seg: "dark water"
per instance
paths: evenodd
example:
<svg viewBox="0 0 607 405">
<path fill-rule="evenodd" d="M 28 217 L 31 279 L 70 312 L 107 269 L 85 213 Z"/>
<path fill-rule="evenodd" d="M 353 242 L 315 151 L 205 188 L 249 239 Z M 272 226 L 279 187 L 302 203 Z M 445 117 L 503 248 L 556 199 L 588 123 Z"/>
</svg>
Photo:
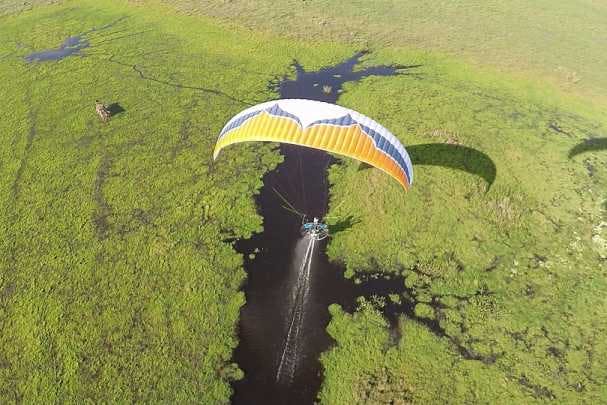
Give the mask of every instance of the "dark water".
<svg viewBox="0 0 607 405">
<path fill-rule="evenodd" d="M 325 331 L 330 318 L 327 306 L 339 302 L 346 310 L 353 311 L 357 296 L 385 295 L 400 292 L 404 286 L 402 278 L 370 280 L 357 285 L 343 277 L 343 268 L 329 262 L 325 253 L 326 240 L 315 242 L 310 250 L 310 241 L 300 236 L 301 217 L 284 208 L 286 200 L 300 212 L 310 217 L 322 217 L 326 214 L 328 202 L 327 168 L 332 162 L 331 156 L 322 151 L 285 144 L 279 148 L 285 159 L 274 171 L 265 174 L 263 187 L 257 201 L 260 212 L 264 219 L 264 231 L 248 240 L 239 241 L 236 248 L 248 258 L 245 263 L 248 279 L 244 289 L 247 301 L 241 312 L 239 333 L 240 343 L 233 356 L 245 373 L 245 379 L 234 383 L 233 404 L 312 404 L 323 379 L 318 356 L 334 343 Z M 408 74 L 407 70 L 417 66 L 381 65 L 355 70 L 367 52 L 360 52 L 341 63 L 308 73 L 298 62 L 292 63 L 296 73 L 295 79 L 281 78 L 270 84 L 283 98 L 303 98 L 335 103 L 342 92 L 342 84 L 373 75 L 380 76 Z M 387 307 L 388 312 L 412 311 L 412 308 Z M 257 252 L 253 259 L 249 258 L 249 253 Z"/>
<path fill-rule="evenodd" d="M 26 56 L 25 59 L 28 62 L 55 61 L 65 58 L 69 56 L 80 55 L 80 51 L 90 46 L 90 42 L 80 35 L 69 37 L 57 48 L 34 52 Z"/>
<path fill-rule="evenodd" d="M 56 61 L 63 59 L 70 56 L 84 56 L 80 51 L 90 46 L 90 43 L 87 37 L 94 33 L 101 33 L 104 31 L 108 30 L 118 23 L 126 19 L 126 17 L 121 17 L 107 24 L 98 27 L 94 27 L 80 34 L 68 37 L 63 43 L 56 48 L 49 49 L 33 52 L 25 56 L 24 59 L 29 63 L 33 62 Z"/>
</svg>

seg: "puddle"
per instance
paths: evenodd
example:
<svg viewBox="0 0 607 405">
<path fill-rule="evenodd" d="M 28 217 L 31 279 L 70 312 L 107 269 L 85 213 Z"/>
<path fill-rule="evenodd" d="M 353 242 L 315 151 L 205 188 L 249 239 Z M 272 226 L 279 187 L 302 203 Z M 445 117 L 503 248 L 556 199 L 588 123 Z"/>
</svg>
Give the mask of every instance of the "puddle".
<svg viewBox="0 0 607 405">
<path fill-rule="evenodd" d="M 82 55 L 80 52 L 81 50 L 89 47 L 90 45 L 89 41 L 84 38 L 80 35 L 68 37 L 58 48 L 34 52 L 24 57 L 25 60 L 30 63 L 34 62 L 57 61 L 70 56 L 77 56 Z"/>
<path fill-rule="evenodd" d="M 35 62 L 58 61 L 71 56 L 85 56 L 81 51 L 91 46 L 88 38 L 91 34 L 101 32 L 110 29 L 116 24 L 126 19 L 126 17 L 122 17 L 99 27 L 94 27 L 82 33 L 69 37 L 63 41 L 63 43 L 56 48 L 49 49 L 32 52 L 24 57 L 25 61 L 29 63 Z"/>
</svg>

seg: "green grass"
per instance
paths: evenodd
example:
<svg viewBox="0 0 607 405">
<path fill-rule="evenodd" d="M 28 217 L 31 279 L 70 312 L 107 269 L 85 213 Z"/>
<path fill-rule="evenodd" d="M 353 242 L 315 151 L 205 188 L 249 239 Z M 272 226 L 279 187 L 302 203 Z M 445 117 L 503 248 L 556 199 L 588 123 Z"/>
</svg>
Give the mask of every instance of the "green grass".
<svg viewBox="0 0 607 405">
<path fill-rule="evenodd" d="M 250 145 L 230 150 L 215 164 L 210 157 L 216 136 L 228 118 L 251 103 L 273 97 L 267 88 L 268 81 L 285 70 L 294 54 L 311 55 L 310 49 L 285 41 L 273 41 L 244 32 L 227 31 L 203 19 L 177 17 L 161 7 L 135 7 L 108 2 L 74 2 L 0 18 L 0 37 L 11 39 L 0 43 L 0 97 L 3 101 L 4 118 L 0 121 L 0 361 L 0 402 L 114 402 L 149 401 L 219 403 L 229 400 L 229 381 L 241 374 L 230 361 L 236 343 L 235 327 L 244 296 L 239 290 L 244 277 L 241 258 L 225 240 L 247 237 L 262 227 L 252 197 L 261 185 L 261 175 L 280 161 L 270 145 Z M 22 58 L 31 51 L 57 47 L 65 38 L 114 21 L 114 26 L 86 34 L 92 46 L 84 51 L 85 57 L 70 57 L 57 62 L 26 64 Z M 94 99 L 118 103 L 126 110 L 104 125 L 94 113 Z M 351 50 L 329 47 L 315 54 L 319 65 L 348 54 Z"/>
<path fill-rule="evenodd" d="M 322 356 L 325 379 L 320 395 L 322 403 L 401 402 L 430 403 L 533 403 L 554 399 L 560 403 L 599 403 L 607 397 L 605 270 L 607 151 L 588 152 L 568 159 L 569 150 L 588 137 L 607 137 L 605 106 L 599 94 L 607 88 L 603 54 L 594 38 L 603 34 L 604 6 L 581 1 L 550 5 L 459 2 L 430 9 L 415 2 L 357 2 L 345 9 L 341 2 L 316 1 L 271 3 L 234 1 L 223 4 L 181 1 L 170 7 L 222 17 L 224 26 L 205 17 L 176 15 L 169 6 L 105 1 L 66 2 L 32 9 L 10 1 L 0 11 L 0 56 L 0 93 L 5 113 L 0 128 L 0 402 L 226 402 L 230 394 L 229 381 L 242 373 L 229 361 L 236 343 L 235 326 L 244 297 L 238 290 L 244 278 L 241 260 L 228 241 L 262 229 L 252 198 L 261 184 L 260 177 L 280 160 L 269 144 L 239 145 L 212 164 L 211 151 L 218 132 L 228 118 L 249 104 L 275 97 L 266 85 L 296 57 L 307 70 L 338 62 L 364 46 L 375 48 L 363 63 L 421 64 L 418 77 L 369 78 L 347 87 L 339 102 L 377 119 L 411 147 L 416 182 L 407 194 L 387 175 L 346 159 L 330 169 L 332 224 L 348 218 L 352 226 L 334 235 L 327 250 L 332 259 L 343 262 L 350 276 L 370 270 L 405 276 L 405 291 L 391 298 L 415 304 L 415 316 L 401 316 L 396 337 L 381 314 L 381 299 L 364 302 L 353 316 L 334 306 L 329 331 L 337 345 Z M 67 37 L 115 21 L 113 27 L 89 33 L 86 57 L 29 65 L 21 58 L 31 51 L 56 47 Z M 94 114 L 94 99 L 119 103 L 126 110 L 104 125 Z M 465 154 L 444 146 L 449 137 L 479 153 Z M 306 45 L 281 34 L 307 40 L 333 38 L 342 42 Z M 427 159 L 444 162 L 445 167 L 414 164 Z M 235 22 L 268 32 L 258 34 L 236 26 Z M 491 163 L 496 167 L 495 181 L 489 186 Z M 425 325 L 433 323 L 441 331 L 438 335 Z M 422 151 L 421 144 L 439 144 Z"/>
<path fill-rule="evenodd" d="M 490 65 L 498 70 L 524 74 L 540 82 L 549 80 L 568 93 L 594 97 L 604 102 L 607 89 L 607 77 L 604 73 L 607 58 L 603 40 L 607 34 L 607 6 L 603 3 L 588 0 L 530 1 L 469 0 L 449 2 L 405 1 L 382 0 L 366 1 L 313 0 L 309 1 L 293 0 L 274 1 L 268 0 L 235 0 L 220 2 L 208 0 L 165 1 L 186 13 L 201 13 L 214 16 L 233 23 L 245 24 L 255 30 L 262 29 L 311 41 L 327 38 L 374 49 L 394 46 L 436 51 L 461 58 L 478 65 Z"/>
<path fill-rule="evenodd" d="M 331 258 L 345 263 L 349 274 L 379 270 L 404 276 L 405 292 L 398 299 L 415 304 L 415 317 L 400 317 L 400 342 L 391 341 L 372 304 L 353 316 L 335 310 L 329 329 L 338 346 L 323 357 L 326 376 L 321 394 L 324 403 L 386 402 L 391 395 L 416 403 L 528 403 L 555 399 L 562 403 L 598 403 L 605 400 L 607 322 L 602 315 L 607 309 L 607 284 L 603 226 L 607 213 L 607 169 L 604 151 L 588 152 L 569 160 L 569 150 L 588 137 L 606 136 L 605 118 L 600 108 L 569 101 L 551 90 L 477 69 L 469 69 L 452 60 L 386 49 L 375 60 L 408 60 L 421 64 L 422 78 L 369 79 L 349 87 L 340 102 L 380 120 L 416 152 L 415 144 L 444 144 L 450 137 L 488 156 L 496 166 L 496 179 L 490 188 L 483 171 L 489 168 L 474 155 L 461 155 L 439 146 L 433 161 L 444 161 L 445 167 L 417 164 L 425 155 L 412 153 L 416 181 L 409 193 L 403 193 L 395 182 L 379 171 L 362 168 L 357 162 L 346 160 L 330 169 L 332 223 L 338 223 L 348 217 L 353 226 L 333 236 L 328 251 Z M 423 322 L 435 322 L 441 332 L 435 335 Z M 458 158 L 465 171 L 449 168 Z"/>
</svg>

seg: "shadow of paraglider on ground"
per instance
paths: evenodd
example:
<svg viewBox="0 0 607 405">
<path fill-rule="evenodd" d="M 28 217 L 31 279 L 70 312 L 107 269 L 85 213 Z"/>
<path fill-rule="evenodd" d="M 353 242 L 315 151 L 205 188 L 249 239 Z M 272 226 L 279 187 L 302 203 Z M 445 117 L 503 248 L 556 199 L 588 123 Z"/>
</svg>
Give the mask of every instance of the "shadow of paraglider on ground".
<svg viewBox="0 0 607 405">
<path fill-rule="evenodd" d="M 483 178 L 487 184 L 487 192 L 491 187 L 496 179 L 497 169 L 492 159 L 486 154 L 473 148 L 455 144 L 433 143 L 431 144 L 410 145 L 405 147 L 410 156 L 414 167 L 426 165 L 457 169 Z M 374 169 L 374 166 L 361 162 L 357 171 L 363 171 L 369 169 Z"/>
<path fill-rule="evenodd" d="M 568 158 L 570 159 L 582 153 L 589 152 L 607 150 L 607 137 L 603 138 L 593 138 L 587 139 L 571 148 L 568 154 Z"/>
<path fill-rule="evenodd" d="M 487 182 L 487 190 L 488 192 L 496 178 L 497 172 L 495 164 L 491 158 L 485 153 L 472 148 L 461 145 L 437 143 L 428 144 L 412 145 L 406 147 L 414 166 L 427 165 L 451 168 L 459 170 L 479 176 Z"/>
</svg>

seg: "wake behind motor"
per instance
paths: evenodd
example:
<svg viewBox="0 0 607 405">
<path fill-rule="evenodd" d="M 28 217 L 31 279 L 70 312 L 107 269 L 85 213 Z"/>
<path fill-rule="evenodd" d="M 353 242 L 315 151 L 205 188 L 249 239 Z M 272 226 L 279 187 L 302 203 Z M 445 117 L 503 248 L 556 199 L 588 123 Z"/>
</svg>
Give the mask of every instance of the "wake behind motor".
<svg viewBox="0 0 607 405">
<path fill-rule="evenodd" d="M 302 236 L 308 236 L 316 240 L 321 240 L 327 238 L 329 234 L 328 226 L 324 223 L 320 222 L 318 218 L 314 217 L 313 220 L 314 221 L 306 222 L 305 216 L 302 225 L 300 229 Z"/>
</svg>

